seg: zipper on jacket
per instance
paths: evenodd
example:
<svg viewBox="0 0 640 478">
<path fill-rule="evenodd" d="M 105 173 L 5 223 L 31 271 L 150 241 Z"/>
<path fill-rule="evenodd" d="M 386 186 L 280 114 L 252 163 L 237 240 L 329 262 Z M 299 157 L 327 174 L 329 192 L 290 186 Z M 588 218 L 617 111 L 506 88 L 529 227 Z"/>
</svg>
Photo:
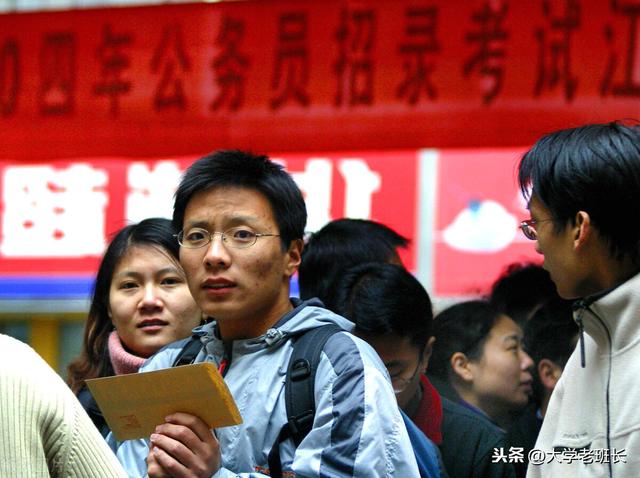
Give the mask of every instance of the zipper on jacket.
<svg viewBox="0 0 640 478">
<path fill-rule="evenodd" d="M 585 351 L 584 336 L 584 332 L 583 315 L 585 310 L 587 306 L 584 300 L 579 300 L 573 304 L 573 309 L 578 311 L 575 320 L 578 326 L 579 334 L 580 355 L 581 359 L 581 367 L 585 368 L 586 364 Z"/>
<path fill-rule="evenodd" d="M 604 321 L 590 306 L 595 300 L 588 301 L 583 299 L 578 301 L 574 304 L 574 310 L 580 309 L 576 317 L 576 321 L 579 327 L 581 348 L 582 367 L 585 367 L 584 337 L 583 314 L 587 309 L 600 324 L 606 333 L 608 344 L 608 366 L 606 388 L 606 444 L 610 454 L 612 451 L 611 447 L 610 428 L 610 387 L 612 363 L 612 341 L 611 334 Z M 612 461 L 608 460 L 609 478 L 613 477 L 612 466 Z"/>
<path fill-rule="evenodd" d="M 585 369 L 586 363 L 585 353 L 584 332 L 584 326 L 582 316 L 584 312 L 584 309 L 582 309 L 576 318 L 577 326 L 578 324 L 579 336 L 580 351 L 581 359 L 581 367 Z"/>
</svg>

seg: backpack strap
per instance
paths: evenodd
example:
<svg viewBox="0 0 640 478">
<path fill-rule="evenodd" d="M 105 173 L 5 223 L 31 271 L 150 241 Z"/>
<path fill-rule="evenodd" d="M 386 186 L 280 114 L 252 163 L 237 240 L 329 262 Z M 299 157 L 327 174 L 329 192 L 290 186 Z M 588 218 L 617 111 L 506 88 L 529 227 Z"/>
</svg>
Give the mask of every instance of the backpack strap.
<svg viewBox="0 0 640 478">
<path fill-rule="evenodd" d="M 200 337 L 196 335 L 192 335 L 189 340 L 182 349 L 179 354 L 173 362 L 172 367 L 180 366 L 185 365 L 192 364 L 203 346 L 202 342 L 200 341 Z"/>
<path fill-rule="evenodd" d="M 274 478 L 282 477 L 282 470 L 279 447 L 282 442 L 291 438 L 297 448 L 312 428 L 316 410 L 315 403 L 315 378 L 322 351 L 327 340 L 334 334 L 344 330 L 334 324 L 330 324 L 303 332 L 294 341 L 285 381 L 285 401 L 287 417 L 287 422 L 282 428 L 268 455 L 270 476 Z"/>
</svg>

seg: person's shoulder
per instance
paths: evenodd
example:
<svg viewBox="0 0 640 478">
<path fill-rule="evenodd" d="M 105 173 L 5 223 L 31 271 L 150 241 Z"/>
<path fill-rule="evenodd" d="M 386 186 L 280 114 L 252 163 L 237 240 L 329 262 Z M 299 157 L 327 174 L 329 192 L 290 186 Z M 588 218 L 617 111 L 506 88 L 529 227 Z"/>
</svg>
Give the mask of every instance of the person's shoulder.
<svg viewBox="0 0 640 478">
<path fill-rule="evenodd" d="M 445 433 L 445 429 L 449 428 L 464 430 L 466 435 L 470 438 L 473 436 L 488 443 L 494 443 L 504 442 L 505 438 L 505 432 L 485 418 L 461 405 L 454 402 L 442 396 L 443 420 L 443 433 Z"/>
<path fill-rule="evenodd" d="M 53 372 L 40 355 L 27 344 L 7 335 L 0 334 L 0 370 L 4 376 L 19 375 L 26 377 L 30 377 L 34 374 L 24 374 L 25 371 L 36 371 L 40 372 L 45 369 L 48 369 L 46 373 Z"/>
<path fill-rule="evenodd" d="M 140 368 L 140 372 L 152 371 L 172 367 L 176 359 L 185 346 L 192 340 L 192 337 L 188 337 L 171 343 L 163 347 L 145 361 L 143 365 Z"/>
<path fill-rule="evenodd" d="M 371 345 L 362 339 L 345 330 L 340 330 L 328 339 L 323 351 L 332 362 L 340 360 L 357 361 L 367 365 L 375 364 L 377 366 L 382 364 L 381 360 Z"/>
<path fill-rule="evenodd" d="M 8 335 L 0 334 L 0 349 L 5 356 L 10 353 L 15 353 L 29 355 L 37 355 L 35 351 L 31 347 L 25 343 Z"/>
</svg>

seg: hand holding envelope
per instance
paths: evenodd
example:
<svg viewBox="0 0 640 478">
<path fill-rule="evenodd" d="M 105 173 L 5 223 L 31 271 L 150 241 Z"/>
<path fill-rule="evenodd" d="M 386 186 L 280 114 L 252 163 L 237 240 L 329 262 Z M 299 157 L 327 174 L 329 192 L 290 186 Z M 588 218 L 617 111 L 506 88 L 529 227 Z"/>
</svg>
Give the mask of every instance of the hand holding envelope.
<svg viewBox="0 0 640 478">
<path fill-rule="evenodd" d="M 225 382 L 213 363 L 200 363 L 154 371 L 87 380 L 87 385 L 103 414 L 116 439 L 120 441 L 147 437 L 154 432 L 156 426 L 164 423 L 167 416 L 177 412 L 188 413 L 199 417 L 211 428 L 225 427 L 242 423 L 242 418 Z"/>
</svg>

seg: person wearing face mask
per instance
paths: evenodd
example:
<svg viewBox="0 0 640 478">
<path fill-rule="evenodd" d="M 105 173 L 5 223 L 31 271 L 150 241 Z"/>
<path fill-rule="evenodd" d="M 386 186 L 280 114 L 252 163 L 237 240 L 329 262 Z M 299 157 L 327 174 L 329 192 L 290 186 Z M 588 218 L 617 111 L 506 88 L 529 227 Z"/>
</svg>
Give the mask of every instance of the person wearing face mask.
<svg viewBox="0 0 640 478">
<path fill-rule="evenodd" d="M 107 248 L 99 268 L 85 330 L 81 355 L 70 364 L 68 371 L 68 383 L 97 427 L 105 438 L 110 430 L 84 382 L 89 379 L 137 372 L 146 359 L 166 345 L 190 335 L 192 329 L 200 324 L 202 315 L 188 288 L 184 272 L 179 262 L 179 249 L 170 220 L 161 218 L 149 218 L 138 223 L 126 226 L 117 233 Z"/>
</svg>

